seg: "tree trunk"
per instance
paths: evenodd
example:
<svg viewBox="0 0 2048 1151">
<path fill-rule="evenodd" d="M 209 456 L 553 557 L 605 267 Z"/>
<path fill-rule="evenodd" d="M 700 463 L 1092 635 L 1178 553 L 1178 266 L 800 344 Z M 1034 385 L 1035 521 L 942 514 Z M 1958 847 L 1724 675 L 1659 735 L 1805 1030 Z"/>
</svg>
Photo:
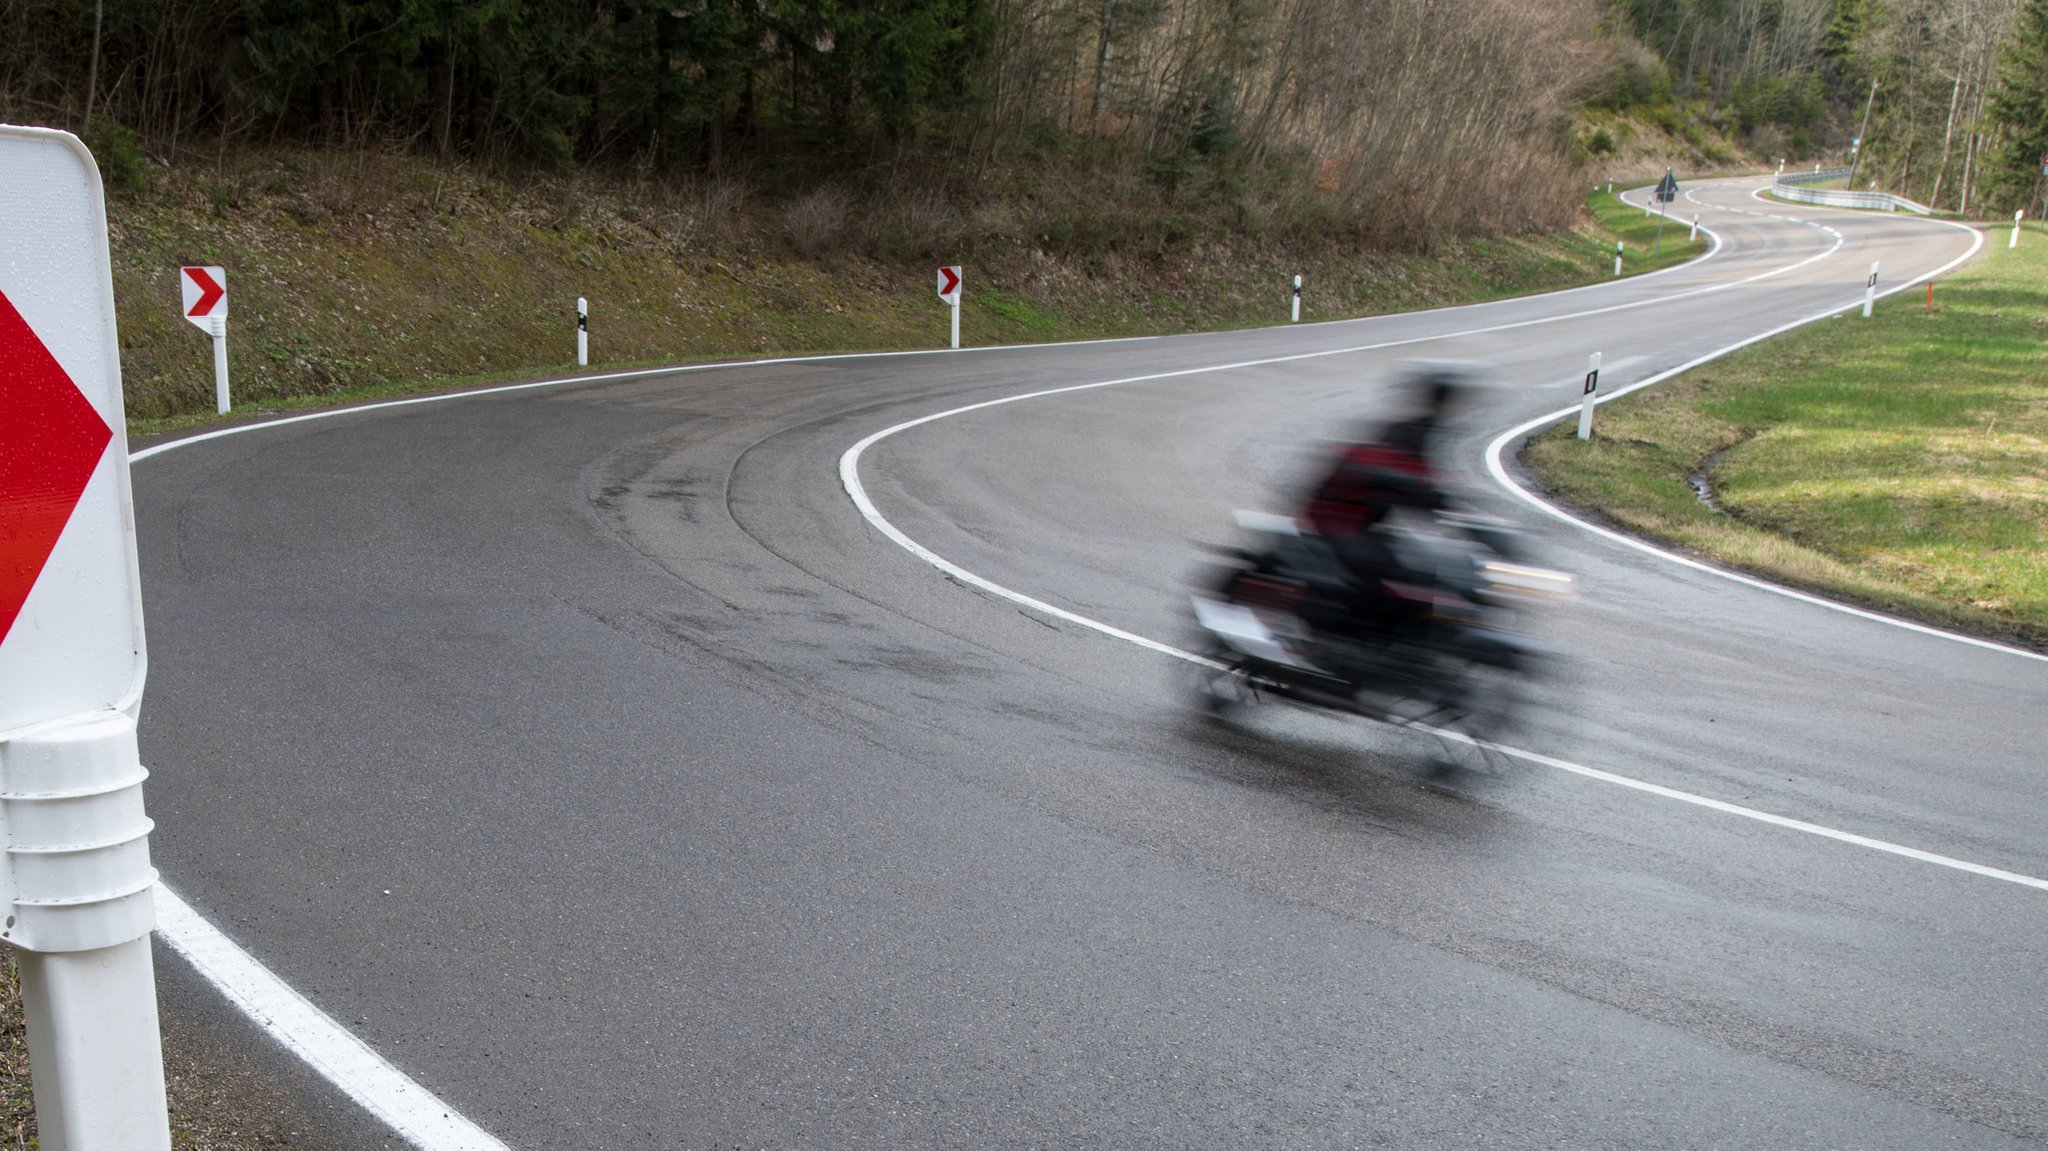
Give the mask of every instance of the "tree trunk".
<svg viewBox="0 0 2048 1151">
<path fill-rule="evenodd" d="M 1112 50 L 1112 25 L 1115 0 L 1105 0 L 1101 16 L 1097 55 L 1094 72 L 1087 130 L 1092 132 L 1100 116 L 1102 92 L 1105 80 L 1105 75 Z"/>
<path fill-rule="evenodd" d="M 1938 206 L 1949 165 L 1957 110 L 1962 90 L 1962 77 L 1960 68 L 1955 77 L 1941 152 L 1942 159 L 1936 175 L 1929 203 L 1934 206 Z"/>
<path fill-rule="evenodd" d="M 104 0 L 96 0 L 93 38 L 89 68 L 87 97 L 84 115 L 84 129 L 90 131 L 96 101 L 98 68 L 100 60 L 104 7 Z"/>
</svg>

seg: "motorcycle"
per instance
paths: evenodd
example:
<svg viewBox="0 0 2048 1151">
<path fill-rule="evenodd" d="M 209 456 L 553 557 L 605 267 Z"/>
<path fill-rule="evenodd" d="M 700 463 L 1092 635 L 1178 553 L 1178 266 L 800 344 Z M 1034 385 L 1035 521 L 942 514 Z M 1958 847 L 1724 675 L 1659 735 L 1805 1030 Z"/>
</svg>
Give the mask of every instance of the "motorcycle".
<svg viewBox="0 0 2048 1151">
<path fill-rule="evenodd" d="M 1211 716 L 1274 698 L 1450 737 L 1485 748 L 1511 730 L 1525 686 L 1549 656 L 1548 645 L 1519 626 L 1524 612 L 1571 598 L 1574 580 L 1565 573 L 1518 562 L 1519 541 L 1511 524 L 1481 516 L 1441 511 L 1386 532 L 1393 563 L 1376 589 L 1363 589 L 1327 540 L 1293 517 L 1239 511 L 1236 522 L 1260 541 L 1253 547 L 1216 548 L 1226 562 L 1208 592 L 1193 597 L 1193 611 L 1206 643 L 1199 702 Z M 1362 602 L 1380 610 L 1360 612 Z"/>
</svg>

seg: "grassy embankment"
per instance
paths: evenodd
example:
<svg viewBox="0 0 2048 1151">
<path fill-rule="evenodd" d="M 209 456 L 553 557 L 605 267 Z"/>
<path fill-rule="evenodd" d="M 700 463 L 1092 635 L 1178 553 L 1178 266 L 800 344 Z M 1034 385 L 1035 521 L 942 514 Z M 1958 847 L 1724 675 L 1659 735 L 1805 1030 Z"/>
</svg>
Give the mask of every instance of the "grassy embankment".
<svg viewBox="0 0 2048 1151">
<path fill-rule="evenodd" d="M 1706 250 L 1708 243 L 1704 238 L 1689 238 L 1692 218 L 1673 211 L 1645 213 L 1641 207 L 1631 205 L 1601 189 L 1588 195 L 1587 205 L 1598 226 L 1609 238 L 1605 252 L 1608 272 L 1612 272 L 1613 242 L 1618 241 L 1624 244 L 1622 268 L 1626 276 L 1660 269 L 1695 258 Z"/>
<path fill-rule="evenodd" d="M 1899 614 L 2039 646 L 2048 644 L 2048 381 L 2039 352 L 2048 324 L 2048 235 L 2030 227 L 2015 252 L 2005 248 L 2010 229 L 1992 229 L 1986 254 L 1935 288 L 1931 308 L 1924 288 L 1881 301 L 1867 322 L 1855 308 L 1600 408 L 1593 440 L 1581 444 L 1570 420 L 1534 438 L 1522 459 L 1563 503 L 1597 513 L 1627 530 L 1784 582 Z M 1713 507 L 1700 497 L 1694 483 L 1704 483 Z"/>
<path fill-rule="evenodd" d="M 1018 343 L 1253 326 L 1285 322 L 1292 274 L 1305 276 L 1304 321 L 1462 303 L 1578 284 L 1611 275 L 1615 232 L 1628 244 L 1627 270 L 1637 273 L 1686 256 L 1682 232 L 1667 223 L 1662 254 L 1648 252 L 1655 222 L 1596 193 L 1575 233 L 1448 241 L 1430 254 L 1356 252 L 1316 238 L 1313 227 L 1234 232 L 1199 221 L 1131 224 L 987 205 L 953 215 L 929 206 L 875 218 L 829 200 L 752 204 L 739 189 L 706 185 L 663 188 L 575 179 L 520 185 L 400 157 L 280 154 L 232 160 L 227 170 L 161 174 L 148 191 L 120 196 L 110 207 L 115 286 L 132 434 L 162 431 L 211 418 L 212 375 L 206 339 L 175 314 L 179 264 L 223 264 L 230 275 L 230 351 L 237 415 L 567 371 L 574 353 L 573 299 L 590 298 L 593 366 L 674 363 L 755 355 L 934 347 L 945 341 L 946 311 L 932 293 L 933 267 L 967 248 L 963 343 Z"/>
</svg>

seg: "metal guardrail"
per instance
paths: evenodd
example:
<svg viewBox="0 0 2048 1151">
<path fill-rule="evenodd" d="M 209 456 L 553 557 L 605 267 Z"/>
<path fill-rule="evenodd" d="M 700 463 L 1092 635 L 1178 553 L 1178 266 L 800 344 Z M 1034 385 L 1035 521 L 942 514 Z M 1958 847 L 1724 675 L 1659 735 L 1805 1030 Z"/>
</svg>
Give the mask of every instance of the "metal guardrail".
<svg viewBox="0 0 2048 1151">
<path fill-rule="evenodd" d="M 1777 177 L 1772 188 L 1773 195 L 1795 202 L 1835 207 L 1889 211 L 1905 211 L 1920 215 L 1932 215 L 1932 208 L 1892 194 L 1869 191 L 1822 189 L 1806 186 L 1848 178 L 1851 171 L 1848 167 L 1799 173 L 1787 173 Z"/>
<path fill-rule="evenodd" d="M 1790 172 L 1778 174 L 1775 184 L 1790 186 L 1829 182 L 1846 179 L 1851 173 L 1851 168 L 1843 168 L 1816 169 L 1811 172 Z"/>
</svg>

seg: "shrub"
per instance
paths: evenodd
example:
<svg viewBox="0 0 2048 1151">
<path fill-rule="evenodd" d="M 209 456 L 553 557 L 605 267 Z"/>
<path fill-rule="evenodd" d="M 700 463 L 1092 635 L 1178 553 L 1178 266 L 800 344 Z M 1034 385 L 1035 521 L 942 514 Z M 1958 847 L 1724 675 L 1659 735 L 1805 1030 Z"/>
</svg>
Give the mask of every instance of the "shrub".
<svg viewBox="0 0 2048 1151">
<path fill-rule="evenodd" d="M 88 126 L 80 137 L 91 152 L 100 170 L 103 183 L 108 189 L 133 196 L 147 192 L 150 180 L 149 162 L 135 133 L 112 122 L 102 120 Z"/>
<path fill-rule="evenodd" d="M 793 253 L 805 258 L 814 258 L 836 247 L 846 232 L 851 212 L 851 199 L 843 189 L 827 186 L 804 194 L 785 206 L 781 218 L 782 237 Z"/>
</svg>

